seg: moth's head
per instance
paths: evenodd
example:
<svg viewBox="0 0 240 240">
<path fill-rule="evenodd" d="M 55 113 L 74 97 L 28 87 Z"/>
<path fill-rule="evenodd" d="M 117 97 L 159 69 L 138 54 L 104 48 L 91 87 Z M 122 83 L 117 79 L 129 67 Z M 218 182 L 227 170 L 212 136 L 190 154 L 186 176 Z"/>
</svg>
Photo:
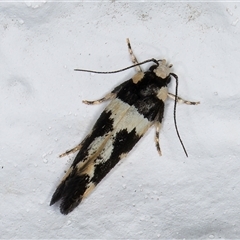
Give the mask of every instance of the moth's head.
<svg viewBox="0 0 240 240">
<path fill-rule="evenodd" d="M 164 58 L 163 60 L 159 60 L 159 65 L 152 66 L 150 69 L 151 70 L 159 77 L 163 79 L 167 78 L 170 74 L 171 73 L 170 69 L 172 66 L 172 64 L 169 64 L 169 66 Z"/>
</svg>

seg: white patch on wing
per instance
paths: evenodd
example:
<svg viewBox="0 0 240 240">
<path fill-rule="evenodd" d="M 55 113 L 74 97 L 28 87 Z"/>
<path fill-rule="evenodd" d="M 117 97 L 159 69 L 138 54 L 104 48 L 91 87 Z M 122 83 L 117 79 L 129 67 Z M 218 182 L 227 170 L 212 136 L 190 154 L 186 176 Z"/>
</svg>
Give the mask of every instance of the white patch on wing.
<svg viewBox="0 0 240 240">
<path fill-rule="evenodd" d="M 115 127 L 110 137 L 106 142 L 99 156 L 100 157 L 96 159 L 96 164 L 101 163 L 103 163 L 109 160 L 110 160 L 111 155 L 113 150 L 113 144 L 116 136 L 118 132 L 124 129 L 125 129 L 129 132 L 131 132 L 134 128 L 136 132 L 136 133 L 139 137 L 143 135 L 151 126 L 153 123 L 148 121 L 144 116 L 140 114 L 134 106 L 130 106 L 126 103 L 125 103 L 118 99 L 121 103 L 123 109 L 127 109 L 128 108 L 127 112 L 124 113 L 126 114 L 122 114 L 122 118 L 121 119 Z M 125 156 L 127 155 L 126 153 Z"/>
<path fill-rule="evenodd" d="M 101 152 L 106 152 L 110 156 L 112 149 L 109 149 L 109 144 L 112 145 L 112 141 L 111 138 L 116 127 L 128 111 L 131 106 L 116 98 L 111 101 L 104 111 L 107 112 L 111 112 L 110 118 L 113 119 L 113 127 L 112 125 L 113 131 L 109 132 L 102 136 L 100 136 L 94 139 L 88 147 L 88 158 L 83 162 L 79 162 L 76 166 L 80 169 L 84 169 L 86 162 L 90 164 L 94 164 L 94 161 L 98 162 L 102 162 L 102 160 L 97 160 L 96 160 L 98 156 L 99 156 Z M 110 151 L 109 154 L 106 151 Z"/>
<path fill-rule="evenodd" d="M 128 104 L 117 98 L 115 98 L 105 109 L 106 112 L 111 112 L 110 118 L 114 120 L 113 123 L 113 131 L 105 134 L 104 136 L 100 136 L 94 139 L 94 141 L 90 144 L 88 148 L 89 157 L 85 162 L 81 162 L 77 164 L 78 168 L 85 173 L 88 173 L 91 178 L 94 172 L 94 165 L 106 162 L 106 161 L 110 160 L 114 145 L 113 144 L 116 136 L 119 131 L 125 129 L 130 133 L 134 128 L 137 135 L 141 136 L 150 128 L 153 123 L 148 121 L 148 119 L 138 112 L 138 111 L 135 107 Z"/>
<path fill-rule="evenodd" d="M 91 179 L 94 175 L 95 168 L 94 163 L 92 158 L 92 161 L 89 161 L 85 163 L 82 167 L 80 172 L 82 176 L 82 174 L 87 174 L 90 178 Z"/>
<path fill-rule="evenodd" d="M 107 162 L 105 161 L 109 160 L 110 157 L 113 149 L 113 145 L 114 139 L 113 141 L 113 136 L 110 137 L 112 138 L 109 138 L 104 147 L 99 156 L 99 158 L 97 158 L 96 163 L 97 164 Z"/>
<path fill-rule="evenodd" d="M 126 113 L 130 107 L 130 105 L 125 103 L 119 99 L 116 98 L 111 101 L 104 111 L 107 112 L 111 111 L 111 115 L 110 118 L 113 119 L 113 124 L 112 128 L 115 129 L 118 124 Z M 96 158 L 102 150 L 112 134 L 112 132 L 109 132 L 104 135 L 96 138 L 95 138 L 89 146 L 88 149 L 89 160 L 93 158 Z M 78 164 L 78 168 L 82 166 L 81 162 L 79 162 Z"/>
<path fill-rule="evenodd" d="M 94 139 L 94 141 L 91 141 L 93 142 L 89 145 L 88 149 L 88 152 L 89 156 L 92 156 L 99 152 L 102 148 L 101 146 L 103 146 L 109 137 L 111 133 L 109 133 L 103 136 L 100 136 Z"/>
<path fill-rule="evenodd" d="M 121 120 L 126 113 L 130 107 L 130 105 L 117 98 L 115 98 L 115 99 L 111 101 L 109 105 L 106 107 L 105 111 L 107 112 L 111 111 L 111 114 L 110 118 L 114 120 L 113 125 L 113 129 L 115 129 L 115 128 Z"/>
<path fill-rule="evenodd" d="M 128 132 L 130 132 L 135 128 L 138 135 L 143 135 L 146 131 L 152 124 L 152 122 L 149 122 L 147 118 L 144 118 L 144 116 L 138 112 L 138 110 L 133 106 L 131 106 L 127 112 L 124 117 L 118 125 L 118 127 L 117 125 L 118 131 L 122 129 L 127 129 Z"/>
</svg>

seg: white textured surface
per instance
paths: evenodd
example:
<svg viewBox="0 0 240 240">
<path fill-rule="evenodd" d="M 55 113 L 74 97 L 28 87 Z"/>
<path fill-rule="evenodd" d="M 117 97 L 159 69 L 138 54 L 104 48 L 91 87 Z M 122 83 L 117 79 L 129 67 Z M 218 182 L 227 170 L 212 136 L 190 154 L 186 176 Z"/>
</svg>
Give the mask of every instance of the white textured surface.
<svg viewBox="0 0 240 240">
<path fill-rule="evenodd" d="M 120 3 L 116 2 L 102 3 L 28 3 L 0 3 L 0 70 L 1 74 L 0 103 L 1 114 L 0 123 L 0 197 L 1 201 L 0 208 L 1 215 L 0 230 L 2 238 L 167 238 L 240 238 L 240 158 L 240 109 L 239 105 L 240 93 L 240 26 L 238 22 L 240 14 L 240 3 Z M 93 100 L 102 97 L 117 85 L 135 74 L 133 69 L 119 74 L 111 75 L 94 75 L 86 73 L 74 72 L 73 68 L 82 68 L 105 71 L 119 69 L 131 64 L 125 40 L 129 36 L 134 51 L 140 62 L 149 58 L 165 58 L 174 65 L 173 70 L 179 77 L 179 96 L 191 100 L 201 100 L 201 106 L 178 105 L 178 123 L 181 135 L 190 157 L 186 158 L 178 140 L 173 125 L 173 100 L 167 102 L 163 127 L 160 140 L 163 157 L 159 157 L 154 144 L 154 130 L 149 131 L 129 156 L 110 173 L 84 202 L 67 217 L 60 214 L 57 204 L 50 207 L 49 202 L 57 184 L 70 164 L 74 156 L 58 159 L 59 154 L 79 143 L 91 128 L 105 104 L 97 106 L 88 106 L 81 103 L 83 99 Z M 174 88 L 174 79 L 171 86 L 172 93 Z"/>
</svg>

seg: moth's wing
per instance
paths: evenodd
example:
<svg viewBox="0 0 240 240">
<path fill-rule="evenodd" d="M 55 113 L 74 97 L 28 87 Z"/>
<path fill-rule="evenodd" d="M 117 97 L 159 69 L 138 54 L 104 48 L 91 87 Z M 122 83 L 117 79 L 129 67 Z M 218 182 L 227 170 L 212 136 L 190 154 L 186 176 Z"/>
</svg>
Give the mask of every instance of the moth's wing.
<svg viewBox="0 0 240 240">
<path fill-rule="evenodd" d="M 123 157 L 129 152 L 154 122 L 159 111 L 163 110 L 164 106 L 162 101 L 160 101 L 153 96 L 145 99 L 139 99 L 139 95 L 137 90 L 131 81 L 121 84 L 121 88 L 116 88 L 117 97 L 113 100 L 110 103 L 103 112 L 95 124 L 91 133 L 84 141 L 81 149 L 77 155 L 72 165 L 53 195 L 50 205 L 51 205 L 61 199 L 60 211 L 64 214 L 68 214 L 70 212 L 81 202 L 82 198 L 87 196 L 94 188 L 119 161 Z"/>
<path fill-rule="evenodd" d="M 109 109 L 112 104 L 121 105 L 122 112 L 116 113 L 111 110 L 111 118 L 115 115 L 121 115 L 121 119 L 117 122 L 114 123 L 114 128 L 105 138 L 105 140 L 99 148 L 91 154 L 85 162 L 80 161 L 74 166 L 72 166 L 53 196 L 51 203 L 52 204 L 61 198 L 60 210 L 63 214 L 67 214 L 73 210 L 95 187 L 120 160 L 121 158 L 125 157 L 128 153 L 150 127 L 154 121 L 150 121 L 138 112 L 135 107 L 127 104 L 118 99 L 114 99 L 105 111 Z"/>
<path fill-rule="evenodd" d="M 64 210 L 66 207 L 60 207 L 62 213 L 66 214 L 76 207 L 81 201 L 81 197 L 85 192 L 89 186 L 86 185 L 89 180 L 87 175 L 86 177 L 83 173 L 85 169 L 92 165 L 97 156 L 101 151 L 111 135 L 113 130 L 121 120 L 123 115 L 125 114 L 130 106 L 124 106 L 115 101 L 113 99 L 102 113 L 97 121 L 94 126 L 90 134 L 85 138 L 81 144 L 82 146 L 68 171 L 66 173 L 61 182 L 55 191 L 52 197 L 50 204 L 51 205 L 58 201 L 62 198 L 67 202 L 72 202 L 72 207 L 68 206 L 68 210 Z M 72 200 L 68 199 L 71 198 Z"/>
<path fill-rule="evenodd" d="M 157 116 L 159 116 L 159 112 L 163 112 L 164 108 L 164 102 L 152 96 L 142 99 L 138 100 L 131 106 L 117 98 L 113 101 L 121 103 L 122 106 L 130 106 L 127 111 L 123 116 L 120 122 L 116 126 L 101 152 L 98 155 L 94 163 L 93 175 L 92 176 L 91 181 L 93 185 L 97 185 L 117 163 L 131 151 L 131 150 L 145 133 L 153 124 L 155 121 Z"/>
</svg>

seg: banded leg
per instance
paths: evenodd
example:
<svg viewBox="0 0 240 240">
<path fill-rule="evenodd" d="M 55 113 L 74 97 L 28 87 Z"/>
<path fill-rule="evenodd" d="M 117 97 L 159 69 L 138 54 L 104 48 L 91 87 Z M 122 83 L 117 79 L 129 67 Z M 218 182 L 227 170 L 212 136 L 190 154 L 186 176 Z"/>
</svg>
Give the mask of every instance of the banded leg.
<svg viewBox="0 0 240 240">
<path fill-rule="evenodd" d="M 178 103 L 182 103 L 190 105 L 197 105 L 201 103 L 199 102 L 194 102 L 182 99 L 181 97 L 177 97 L 177 101 Z M 171 93 L 168 93 L 168 97 L 174 100 L 175 100 L 175 95 Z"/>
<path fill-rule="evenodd" d="M 71 149 L 66 151 L 66 152 L 59 155 L 59 157 L 63 157 L 73 153 L 75 153 L 75 152 L 80 150 L 82 146 L 82 144 L 78 144 L 77 146 Z"/>
<path fill-rule="evenodd" d="M 116 94 L 112 92 L 110 93 L 109 93 L 104 97 L 100 99 L 92 101 L 85 100 L 81 101 L 86 104 L 91 105 L 99 104 L 105 101 L 112 99 L 116 97 Z"/>
<path fill-rule="evenodd" d="M 161 123 L 158 121 L 156 121 L 155 124 L 156 128 L 155 137 L 155 144 L 158 152 L 161 157 L 162 155 L 159 142 L 159 134 L 161 126 Z"/>
<path fill-rule="evenodd" d="M 60 154 L 59 157 L 63 157 L 76 152 L 77 151 L 79 151 L 82 147 L 82 146 L 87 138 L 89 138 L 89 137 L 92 133 L 93 132 L 90 133 L 86 136 L 82 142 L 73 148 L 69 150 L 68 150 L 64 153 Z"/>
<path fill-rule="evenodd" d="M 138 64 L 138 62 L 134 54 L 133 53 L 130 42 L 129 38 L 127 38 L 127 40 L 128 50 L 131 57 L 131 59 L 133 63 L 134 64 Z M 135 68 L 138 72 L 142 72 L 142 70 L 140 66 L 135 66 Z"/>
</svg>

